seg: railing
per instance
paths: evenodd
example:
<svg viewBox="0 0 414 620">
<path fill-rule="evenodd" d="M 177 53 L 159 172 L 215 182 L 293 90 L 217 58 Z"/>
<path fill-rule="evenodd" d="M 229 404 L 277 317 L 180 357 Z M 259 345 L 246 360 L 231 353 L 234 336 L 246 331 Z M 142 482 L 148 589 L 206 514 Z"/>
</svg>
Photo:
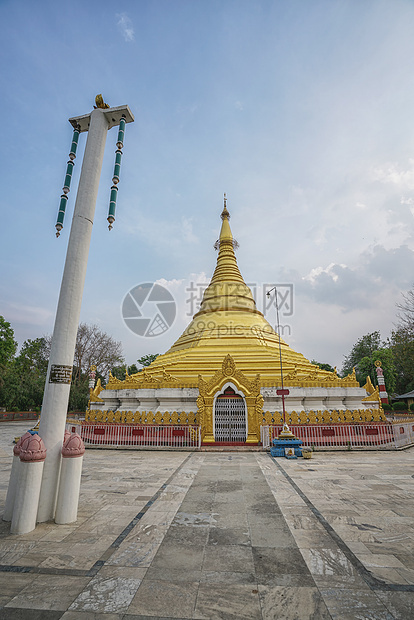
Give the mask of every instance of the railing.
<svg viewBox="0 0 414 620">
<path fill-rule="evenodd" d="M 32 411 L 20 411 L 18 412 L 0 412 L 0 421 L 8 421 L 29 420 L 37 420 L 39 416 L 39 413 Z"/>
<path fill-rule="evenodd" d="M 69 422 L 65 427 L 71 432 L 76 432 L 80 434 L 86 446 L 99 445 L 107 445 L 113 447 L 122 447 L 126 446 L 147 447 L 192 448 L 200 448 L 201 444 L 201 427 L 193 425 L 84 425 L 73 424 Z"/>
<path fill-rule="evenodd" d="M 318 425 L 289 426 L 295 436 L 303 441 L 303 446 L 326 449 L 345 448 L 369 448 L 394 449 L 414 444 L 414 423 L 400 423 L 394 424 L 385 423 L 381 424 L 368 424 L 352 425 L 344 424 L 332 426 Z M 274 438 L 278 436 L 282 429 L 282 425 L 261 426 L 261 441 L 264 449 L 269 448 Z"/>
<path fill-rule="evenodd" d="M 402 447 L 414 444 L 414 423 L 402 423 L 400 422 L 392 424 L 394 435 L 394 439 L 396 447 Z"/>
<path fill-rule="evenodd" d="M 394 423 L 347 425 L 291 425 L 291 429 L 295 436 L 303 441 L 303 446 L 322 449 L 367 448 L 394 449 L 414 445 L 414 423 L 399 423 Z M 96 424 L 88 425 L 69 422 L 65 425 L 68 431 L 79 433 L 87 446 L 98 445 L 116 447 L 134 446 L 139 447 L 149 447 L 188 448 L 197 449 L 201 448 L 201 427 L 196 425 L 102 425 Z M 282 425 L 260 426 L 262 449 L 268 449 L 271 445 L 272 440 L 277 437 L 282 429 Z"/>
</svg>

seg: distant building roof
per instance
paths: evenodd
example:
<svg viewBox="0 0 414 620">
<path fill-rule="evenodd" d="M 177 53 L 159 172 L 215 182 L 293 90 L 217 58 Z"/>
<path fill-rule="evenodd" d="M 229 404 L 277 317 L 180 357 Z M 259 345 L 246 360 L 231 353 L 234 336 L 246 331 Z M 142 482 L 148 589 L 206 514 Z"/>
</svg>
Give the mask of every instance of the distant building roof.
<svg viewBox="0 0 414 620">
<path fill-rule="evenodd" d="M 414 398 L 414 390 L 407 393 L 400 395 L 399 395 L 392 400 L 395 400 L 399 398 Z"/>
</svg>

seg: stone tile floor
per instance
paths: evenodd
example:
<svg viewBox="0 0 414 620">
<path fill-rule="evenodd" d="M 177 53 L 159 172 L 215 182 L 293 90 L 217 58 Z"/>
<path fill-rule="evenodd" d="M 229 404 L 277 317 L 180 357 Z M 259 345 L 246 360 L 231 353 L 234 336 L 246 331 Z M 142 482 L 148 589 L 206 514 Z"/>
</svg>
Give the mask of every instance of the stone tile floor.
<svg viewBox="0 0 414 620">
<path fill-rule="evenodd" d="M 414 448 L 399 452 L 316 452 L 310 461 L 275 459 L 262 452 L 175 452 L 88 450 L 85 455 L 78 522 L 71 525 L 42 524 L 25 536 L 11 536 L 8 523 L 0 522 L 0 620 L 135 620 L 148 618 L 239 619 L 414 619 Z M 0 515 L 4 504 L 11 464 L 12 438 L 26 430 L 26 423 L 0 423 Z"/>
</svg>

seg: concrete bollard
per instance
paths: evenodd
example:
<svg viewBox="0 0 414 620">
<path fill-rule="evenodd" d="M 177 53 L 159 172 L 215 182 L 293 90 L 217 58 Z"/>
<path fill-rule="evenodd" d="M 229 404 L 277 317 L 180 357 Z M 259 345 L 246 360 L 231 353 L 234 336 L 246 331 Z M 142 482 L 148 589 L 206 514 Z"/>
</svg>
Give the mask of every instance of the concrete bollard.
<svg viewBox="0 0 414 620">
<path fill-rule="evenodd" d="M 65 442 L 62 449 L 62 463 L 55 517 L 56 524 L 66 524 L 76 522 L 77 516 L 83 457 L 85 451 L 85 447 L 82 438 L 74 432 Z"/>
<path fill-rule="evenodd" d="M 20 464 L 20 453 L 22 442 L 26 439 L 31 437 L 31 433 L 26 432 L 17 442 L 13 449 L 13 459 L 8 488 L 5 505 L 5 508 L 3 516 L 3 520 L 8 522 L 12 520 L 13 509 L 15 501 L 17 487 L 18 487 L 19 470 Z"/>
<path fill-rule="evenodd" d="M 21 535 L 29 532 L 35 529 L 44 461 L 46 457 L 46 449 L 40 436 L 36 433 L 23 440 L 20 449 L 20 465 L 18 469 L 18 485 L 15 498 L 11 526 L 11 533 Z"/>
</svg>

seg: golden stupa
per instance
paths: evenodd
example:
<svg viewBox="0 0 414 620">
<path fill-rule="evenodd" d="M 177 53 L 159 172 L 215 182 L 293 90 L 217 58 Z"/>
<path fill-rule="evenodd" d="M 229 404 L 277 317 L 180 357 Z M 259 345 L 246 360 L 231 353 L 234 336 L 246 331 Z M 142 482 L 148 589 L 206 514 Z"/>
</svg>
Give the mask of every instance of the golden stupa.
<svg viewBox="0 0 414 620">
<path fill-rule="evenodd" d="M 251 290 L 245 283 L 238 266 L 234 250 L 235 244 L 229 223 L 230 215 L 225 204 L 221 217 L 222 221 L 219 239 L 216 245 L 218 252 L 217 264 L 210 283 L 204 294 L 200 309 L 182 335 L 165 354 L 158 356 L 148 369 L 152 371 L 165 368 L 177 377 L 197 382 L 199 375 L 210 375 L 221 365 L 224 356 L 231 355 L 238 369 L 250 376 L 259 373 L 262 385 L 272 385 L 281 380 L 279 348 L 279 338 L 272 327 L 257 308 Z M 292 373 L 301 378 L 317 376 L 318 383 L 324 378 L 329 378 L 330 384 L 340 382 L 339 378 L 313 365 L 302 354 L 295 352 L 281 339 L 283 372 L 288 376 Z"/>
<path fill-rule="evenodd" d="M 283 384 L 291 392 L 285 400 L 289 424 L 348 421 L 366 421 L 381 416 L 381 411 L 373 413 L 378 404 L 374 398 L 365 404 L 366 391 L 358 385 L 354 372 L 342 379 L 335 373 L 322 370 L 293 349 L 280 338 L 258 309 L 250 289 L 245 283 L 239 269 L 235 254 L 236 243 L 231 231 L 225 197 L 220 235 L 215 246 L 218 250 L 217 264 L 210 283 L 205 291 L 200 308 L 185 331 L 165 354 L 158 356 L 150 366 L 122 381 L 111 376 L 104 392 L 100 388 L 92 393 L 90 409 L 87 413 L 87 421 L 97 421 L 147 423 L 195 423 L 201 424 L 203 442 L 214 443 L 217 439 L 215 407 L 217 398 L 224 398 L 224 391 L 232 390 L 234 399 L 241 398 L 246 412 L 245 441 L 252 444 L 259 441 L 261 424 L 283 423 L 281 399 L 276 390 Z"/>
</svg>

